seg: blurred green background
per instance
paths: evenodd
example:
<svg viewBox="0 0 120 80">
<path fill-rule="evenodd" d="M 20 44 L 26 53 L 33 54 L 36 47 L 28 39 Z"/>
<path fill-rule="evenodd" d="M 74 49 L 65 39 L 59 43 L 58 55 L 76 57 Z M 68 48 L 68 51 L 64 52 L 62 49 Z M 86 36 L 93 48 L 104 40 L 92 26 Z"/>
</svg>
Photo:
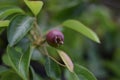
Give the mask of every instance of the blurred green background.
<svg viewBox="0 0 120 80">
<path fill-rule="evenodd" d="M 95 31 L 98 36 L 99 36 L 101 42 L 102 43 L 98 44 L 85 37 L 79 33 L 76 32 L 66 28 L 62 28 L 62 30 L 65 36 L 65 42 L 63 46 L 62 47 L 63 50 L 68 53 L 74 63 L 77 63 L 86 67 L 92 72 L 94 73 L 98 80 L 120 80 L 120 0 L 43 0 L 44 2 L 44 6 L 41 12 L 38 17 L 39 23 L 40 26 L 44 34 L 47 30 L 56 27 L 64 21 L 68 19 L 74 19 L 78 20 L 88 27 Z M 0 0 L 0 7 L 2 7 L 6 5 L 10 5 L 12 4 L 18 6 L 19 6 L 25 10 L 29 13 L 30 12 L 23 2 L 23 0 Z M 2 55 L 5 51 L 7 43 L 6 34 L 6 32 L 5 28 L 0 28 L 0 55 Z M 36 56 L 37 57 L 39 58 L 40 57 Z M 53 55 L 56 56 L 58 55 Z M 34 59 L 35 55 L 33 58 Z M 42 61 L 40 58 L 41 61 L 42 63 Z M 2 65 L 2 60 L 1 63 Z"/>
</svg>

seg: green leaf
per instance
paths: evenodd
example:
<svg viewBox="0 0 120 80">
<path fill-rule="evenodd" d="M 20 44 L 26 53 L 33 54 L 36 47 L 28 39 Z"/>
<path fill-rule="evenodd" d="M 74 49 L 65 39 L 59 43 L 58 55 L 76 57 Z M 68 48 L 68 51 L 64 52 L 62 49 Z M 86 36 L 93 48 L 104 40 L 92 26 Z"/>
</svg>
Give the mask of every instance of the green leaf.
<svg viewBox="0 0 120 80">
<path fill-rule="evenodd" d="M 24 0 L 24 1 L 26 4 L 28 6 L 35 16 L 37 16 L 41 9 L 43 5 L 43 2 L 41 1 L 30 1 Z"/>
<path fill-rule="evenodd" d="M 5 21 L 0 21 L 0 27 L 4 27 L 9 26 L 10 21 L 8 20 L 3 20 Z"/>
<path fill-rule="evenodd" d="M 3 73 L 8 71 L 9 69 L 1 65 L 0 66 L 0 75 L 3 74 Z"/>
<path fill-rule="evenodd" d="M 78 76 L 74 73 L 67 70 L 65 72 L 65 76 L 66 80 L 80 80 Z"/>
<path fill-rule="evenodd" d="M 22 80 L 16 73 L 11 70 L 8 71 L 2 74 L 2 77 L 1 75 L 0 80 Z"/>
<path fill-rule="evenodd" d="M 27 80 L 28 76 L 30 61 L 33 49 L 31 46 L 29 49 L 25 52 L 27 53 L 23 53 L 18 49 L 20 48 L 15 47 L 17 48 L 15 48 L 8 46 L 7 48 L 7 52 L 11 67 L 15 70 L 20 77 L 24 79 L 22 80 Z"/>
<path fill-rule="evenodd" d="M 74 73 L 78 76 L 79 76 L 80 79 L 83 80 L 97 80 L 95 76 L 87 69 L 84 67 L 77 64 L 75 64 L 74 67 Z M 83 79 L 81 79 L 81 78 L 82 78 Z"/>
<path fill-rule="evenodd" d="M 68 20 L 64 22 L 63 23 L 62 25 L 66 27 L 76 31 L 79 32 L 85 36 L 98 43 L 100 43 L 100 41 L 96 34 L 90 29 L 88 28 L 80 22 L 76 20 Z"/>
<path fill-rule="evenodd" d="M 116 65 L 120 62 L 117 63 L 108 61 L 107 60 L 104 64 L 106 68 L 112 71 L 115 75 L 120 76 L 120 68 L 119 70 L 120 66 L 120 65 Z"/>
<path fill-rule="evenodd" d="M 21 15 L 16 16 L 13 20 L 12 22 L 11 20 L 10 26 L 8 28 L 7 34 L 9 45 L 12 46 L 19 42 L 27 33 L 32 27 L 34 20 L 35 19 L 29 16 Z"/>
<path fill-rule="evenodd" d="M 51 78 L 55 79 L 56 80 L 59 76 L 60 78 L 61 73 L 60 66 L 51 60 L 50 59 L 49 57 L 48 57 L 45 64 L 45 68 L 47 75 Z"/>
<path fill-rule="evenodd" d="M 14 6 L 13 8 L 13 6 L 9 6 L 9 7 L 0 8 L 0 19 L 5 18 L 12 14 L 19 13 L 24 13 L 24 11 L 18 7 Z"/>
<path fill-rule="evenodd" d="M 74 65 L 73 64 L 69 56 L 64 52 L 60 50 L 57 50 L 58 53 L 65 64 L 66 66 L 69 70 L 69 71 L 73 72 Z"/>
<path fill-rule="evenodd" d="M 18 42 L 17 47 L 20 47 L 21 48 L 23 53 L 26 52 L 26 51 L 29 47 L 31 44 L 30 40 L 29 40 L 28 36 L 25 36 L 23 39 Z"/>
<path fill-rule="evenodd" d="M 2 60 L 5 65 L 10 66 L 11 64 L 11 62 L 9 60 L 8 54 L 5 53 L 2 57 Z"/>
<path fill-rule="evenodd" d="M 0 34 L 2 34 L 2 33 L 5 29 L 4 28 L 0 28 Z"/>
</svg>

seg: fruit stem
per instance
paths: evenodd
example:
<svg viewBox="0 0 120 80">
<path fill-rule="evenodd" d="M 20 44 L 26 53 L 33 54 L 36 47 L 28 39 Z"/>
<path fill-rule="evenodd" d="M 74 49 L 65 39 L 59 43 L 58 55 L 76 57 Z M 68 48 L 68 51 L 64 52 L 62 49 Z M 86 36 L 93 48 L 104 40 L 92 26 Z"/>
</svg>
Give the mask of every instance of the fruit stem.
<svg viewBox="0 0 120 80">
<path fill-rule="evenodd" d="M 34 22 L 34 26 L 32 30 L 31 29 L 30 33 L 33 39 L 33 41 L 32 39 L 33 45 L 40 46 L 45 43 L 45 41 L 47 40 L 43 39 L 41 30 L 37 22 L 37 18 L 35 18 Z"/>
<path fill-rule="evenodd" d="M 37 22 L 37 18 L 35 18 L 35 20 L 34 24 L 36 29 L 39 34 L 38 36 L 42 38 L 42 32 Z"/>
<path fill-rule="evenodd" d="M 46 49 L 46 46 L 43 45 L 42 47 L 43 49 L 42 49 L 43 51 L 41 51 L 41 48 L 40 45 L 41 45 L 47 41 L 42 39 L 42 32 L 41 32 L 41 29 L 39 27 L 37 22 L 37 18 L 36 17 L 34 22 L 34 30 L 31 30 L 30 33 L 32 36 L 35 42 L 34 43 L 35 43 L 35 45 L 38 45 L 39 46 L 38 48 L 39 51 L 44 54 L 45 56 L 49 57 L 51 59 L 58 64 L 64 67 L 67 67 L 59 62 L 56 59 L 49 55 L 47 49 Z M 43 52 L 44 51 L 44 52 Z"/>
<path fill-rule="evenodd" d="M 44 53 L 43 54 L 48 57 L 52 60 L 58 64 L 63 67 L 67 67 L 63 64 L 62 64 L 56 60 L 56 59 L 49 55 L 47 50 L 45 46 L 43 46 Z M 40 49 L 39 48 L 39 50 L 40 50 Z"/>
</svg>

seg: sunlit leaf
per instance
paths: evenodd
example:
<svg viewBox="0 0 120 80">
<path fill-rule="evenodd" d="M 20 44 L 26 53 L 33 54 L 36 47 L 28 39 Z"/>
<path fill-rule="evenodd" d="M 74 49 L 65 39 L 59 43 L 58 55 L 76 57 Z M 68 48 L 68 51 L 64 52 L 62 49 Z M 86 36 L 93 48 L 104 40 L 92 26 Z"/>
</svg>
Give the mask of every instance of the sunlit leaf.
<svg viewBox="0 0 120 80">
<path fill-rule="evenodd" d="M 8 20 L 3 20 L 5 21 L 0 21 L 0 27 L 4 27 L 9 26 L 10 21 Z"/>
<path fill-rule="evenodd" d="M 30 1 L 24 0 L 24 1 L 26 4 L 28 6 L 35 16 L 37 16 L 41 9 L 43 5 L 43 2 L 41 1 Z"/>
<path fill-rule="evenodd" d="M 57 50 L 57 51 L 59 54 L 61 58 L 69 70 L 69 71 L 73 72 L 74 65 L 73 64 L 69 56 L 64 52 L 60 50 Z"/>
<path fill-rule="evenodd" d="M 12 46 L 19 42 L 27 33 L 32 27 L 34 20 L 35 19 L 29 16 L 21 15 L 17 16 L 12 20 L 14 21 L 11 21 L 10 26 L 8 28 L 7 34 L 9 45 Z"/>
<path fill-rule="evenodd" d="M 76 31 L 80 33 L 94 41 L 98 43 L 100 43 L 100 41 L 96 34 L 90 29 L 88 28 L 80 22 L 76 20 L 68 20 L 64 22 L 63 23 L 62 25 L 66 27 Z"/>
<path fill-rule="evenodd" d="M 18 7 L 14 6 L 13 8 L 13 6 L 9 6 L 9 7 L 0 8 L 0 19 L 3 18 L 5 18 L 12 14 L 17 13 L 22 13 L 23 15 L 24 11 Z"/>
</svg>

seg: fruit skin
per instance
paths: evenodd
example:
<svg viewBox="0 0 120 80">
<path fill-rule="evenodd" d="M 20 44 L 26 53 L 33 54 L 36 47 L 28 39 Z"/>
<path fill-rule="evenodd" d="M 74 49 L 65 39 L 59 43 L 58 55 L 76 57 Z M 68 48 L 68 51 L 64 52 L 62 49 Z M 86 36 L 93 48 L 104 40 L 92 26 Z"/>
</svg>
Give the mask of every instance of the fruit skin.
<svg viewBox="0 0 120 80">
<path fill-rule="evenodd" d="M 58 47 L 64 43 L 64 35 L 62 34 L 63 33 L 58 30 L 52 30 L 48 32 L 46 36 L 46 39 L 47 43 L 53 47 Z"/>
</svg>

